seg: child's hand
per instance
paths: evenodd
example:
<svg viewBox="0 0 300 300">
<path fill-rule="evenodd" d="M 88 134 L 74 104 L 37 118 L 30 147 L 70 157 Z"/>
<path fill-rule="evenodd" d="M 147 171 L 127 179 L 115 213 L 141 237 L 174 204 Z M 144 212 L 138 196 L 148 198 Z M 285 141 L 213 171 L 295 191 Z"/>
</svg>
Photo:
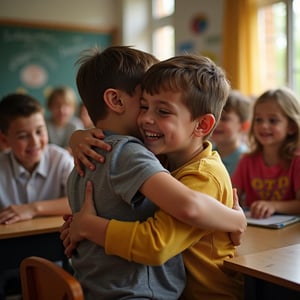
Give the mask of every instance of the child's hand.
<svg viewBox="0 0 300 300">
<path fill-rule="evenodd" d="M 267 218 L 274 214 L 276 211 L 273 201 L 265 201 L 261 200 L 253 202 L 250 208 L 251 213 L 251 217 L 259 219 L 263 218 Z"/>
<path fill-rule="evenodd" d="M 63 218 L 65 222 L 64 223 L 60 229 L 60 238 L 63 242 L 65 249 L 69 249 L 64 251 L 65 255 L 69 258 L 71 257 L 74 250 L 76 249 L 77 245 L 78 244 L 71 244 L 69 233 L 69 228 L 72 221 L 72 215 L 64 215 Z"/>
<path fill-rule="evenodd" d="M 90 223 L 89 217 L 97 215 L 94 205 L 92 197 L 93 191 L 93 187 L 91 181 L 88 181 L 86 187 L 85 199 L 82 207 L 80 211 L 72 216 L 70 224 L 63 224 L 64 232 L 61 237 L 64 241 L 65 250 L 65 254 L 69 257 L 71 256 L 73 251 L 77 246 L 78 242 L 86 238 L 86 232 L 89 230 L 88 227 Z"/>
<path fill-rule="evenodd" d="M 232 241 L 233 245 L 238 246 L 241 244 L 242 236 L 243 238 L 244 233 L 246 230 L 247 223 L 246 216 L 245 218 L 245 231 L 244 232 L 234 232 L 229 233 L 231 241 Z M 232 208 L 239 211 L 245 216 L 244 212 L 240 205 L 239 206 L 239 201 L 236 189 L 233 189 L 233 206 Z"/>
<path fill-rule="evenodd" d="M 84 172 L 81 165 L 83 165 L 92 170 L 95 170 L 95 165 L 89 160 L 93 159 L 102 163 L 103 163 L 105 158 L 91 148 L 94 147 L 102 149 L 107 151 L 111 151 L 111 146 L 102 141 L 104 137 L 103 131 L 101 129 L 93 128 L 92 129 L 82 130 L 76 130 L 72 135 L 69 142 L 73 157 L 74 157 L 74 162 L 77 170 L 80 176 L 84 176 Z"/>
<path fill-rule="evenodd" d="M 20 221 L 32 219 L 34 216 L 34 210 L 31 204 L 22 204 L 20 205 L 12 205 L 8 207 L 7 207 L 0 211 L 0 224 L 12 224 Z"/>
</svg>

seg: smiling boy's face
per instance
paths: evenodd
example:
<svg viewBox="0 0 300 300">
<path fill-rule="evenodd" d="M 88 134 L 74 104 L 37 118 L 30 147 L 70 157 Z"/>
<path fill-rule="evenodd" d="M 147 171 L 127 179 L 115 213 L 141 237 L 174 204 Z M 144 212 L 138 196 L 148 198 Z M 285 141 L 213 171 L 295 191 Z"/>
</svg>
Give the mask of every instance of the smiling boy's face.
<svg viewBox="0 0 300 300">
<path fill-rule="evenodd" d="M 17 160 L 24 168 L 30 172 L 32 172 L 40 161 L 43 153 L 48 142 L 48 135 L 45 122 L 44 117 L 42 113 L 35 113 L 28 117 L 19 117 L 12 121 L 7 132 L 2 136 L 7 144 L 11 149 L 15 156 Z"/>
<path fill-rule="evenodd" d="M 163 154 L 175 152 L 185 152 L 190 145 L 193 138 L 193 132 L 196 125 L 196 120 L 192 120 L 191 114 L 187 107 L 182 99 L 182 92 L 165 91 L 161 90 L 158 94 L 152 95 L 144 92 L 141 101 L 141 110 L 138 119 L 138 124 L 146 147 L 154 153 L 157 154 Z"/>
</svg>

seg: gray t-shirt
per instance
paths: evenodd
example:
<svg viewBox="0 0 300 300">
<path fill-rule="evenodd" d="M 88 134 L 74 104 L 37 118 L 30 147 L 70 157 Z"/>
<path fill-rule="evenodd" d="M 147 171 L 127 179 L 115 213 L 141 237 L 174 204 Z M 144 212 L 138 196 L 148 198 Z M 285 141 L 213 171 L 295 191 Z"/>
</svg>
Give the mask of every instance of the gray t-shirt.
<svg viewBox="0 0 300 300">
<path fill-rule="evenodd" d="M 159 172 L 167 172 L 153 154 L 145 148 L 143 144 L 137 139 L 132 137 L 116 135 L 106 132 L 105 142 L 112 145 L 112 151 L 107 153 L 99 150 L 105 157 L 105 164 L 96 164 L 96 171 L 86 170 L 85 177 L 80 177 L 74 169 L 68 180 L 68 194 L 71 207 L 74 213 L 79 210 L 83 202 L 86 180 L 92 180 L 94 188 L 94 200 L 97 214 L 106 218 L 128 221 L 145 220 L 154 214 L 156 207 L 139 192 L 141 185 L 150 177 Z M 86 300 L 105 299 L 117 300 L 126 299 L 156 299 L 173 300 L 178 299 L 185 285 L 185 273 L 183 261 L 181 255 L 176 256 L 163 265 L 154 267 L 127 261 L 116 256 L 105 254 L 104 248 L 84 239 L 78 246 L 76 252 L 72 257 L 72 264 L 75 271 L 75 275 L 80 281 L 83 287 Z"/>
</svg>

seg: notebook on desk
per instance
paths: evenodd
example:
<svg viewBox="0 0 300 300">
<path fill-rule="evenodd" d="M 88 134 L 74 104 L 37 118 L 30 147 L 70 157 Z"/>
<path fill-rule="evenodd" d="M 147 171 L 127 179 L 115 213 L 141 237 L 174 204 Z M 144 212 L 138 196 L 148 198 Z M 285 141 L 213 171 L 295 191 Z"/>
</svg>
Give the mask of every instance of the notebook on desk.
<svg viewBox="0 0 300 300">
<path fill-rule="evenodd" d="M 275 214 L 268 218 L 260 219 L 251 218 L 250 213 L 250 211 L 246 211 L 245 213 L 247 220 L 248 225 L 258 226 L 267 228 L 278 229 L 282 228 L 300 221 L 300 216 L 288 215 L 279 214 Z"/>
</svg>

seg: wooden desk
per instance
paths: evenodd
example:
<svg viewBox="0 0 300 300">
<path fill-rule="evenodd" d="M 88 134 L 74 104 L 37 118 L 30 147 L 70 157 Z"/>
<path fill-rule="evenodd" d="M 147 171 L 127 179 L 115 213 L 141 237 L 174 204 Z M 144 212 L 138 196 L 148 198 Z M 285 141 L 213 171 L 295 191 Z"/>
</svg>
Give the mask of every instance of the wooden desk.
<svg viewBox="0 0 300 300">
<path fill-rule="evenodd" d="M 252 226 L 248 226 L 247 230 L 242 240 L 241 245 L 237 249 L 237 254 L 240 255 L 250 254 L 262 251 L 279 248 L 300 243 L 300 223 L 296 223 L 281 229 L 267 229 L 259 227 Z"/>
<path fill-rule="evenodd" d="M 59 237 L 59 229 L 63 223 L 63 219 L 60 215 L 59 217 L 49 217 L 37 218 L 8 225 L 0 224 L 0 247 L 1 251 L 0 260 L 0 270 L 12 268 L 18 268 L 21 261 L 26 257 L 33 255 L 44 257 L 53 261 L 63 261 L 65 266 L 68 266 L 67 259 L 64 254 L 64 249 L 61 241 Z"/>
<path fill-rule="evenodd" d="M 230 269 L 243 273 L 245 276 L 245 300 L 252 300 L 270 299 L 275 300 L 279 299 L 300 300 L 300 223 L 297 223 L 282 229 L 266 229 L 258 227 L 249 226 L 242 241 L 242 245 L 237 248 L 237 255 L 234 259 L 225 260 L 224 266 Z"/>
<path fill-rule="evenodd" d="M 236 257 L 232 259 L 225 261 L 225 266 L 229 267 L 234 270 L 250 276 L 254 277 L 279 285 L 296 290 L 300 292 L 300 244 L 298 244 L 289 246 L 255 253 Z"/>
</svg>

